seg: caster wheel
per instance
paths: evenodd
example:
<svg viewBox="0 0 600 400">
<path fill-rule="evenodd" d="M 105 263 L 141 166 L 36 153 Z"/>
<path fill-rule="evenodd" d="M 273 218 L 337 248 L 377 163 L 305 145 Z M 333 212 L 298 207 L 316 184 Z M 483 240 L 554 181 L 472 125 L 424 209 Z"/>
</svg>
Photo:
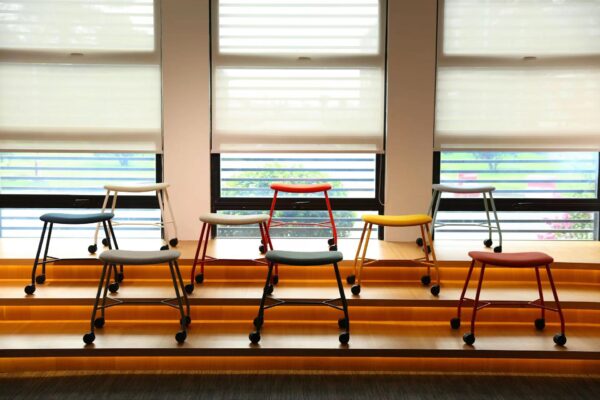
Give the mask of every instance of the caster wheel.
<svg viewBox="0 0 600 400">
<path fill-rule="evenodd" d="M 463 340 L 467 345 L 471 345 L 475 342 L 475 338 L 474 334 L 470 333 L 465 333 L 463 336 Z"/>
<path fill-rule="evenodd" d="M 430 288 L 431 295 L 438 296 L 440 292 L 440 287 L 439 285 L 435 285 Z"/>
<path fill-rule="evenodd" d="M 339 328 L 346 329 L 348 328 L 348 320 L 347 322 L 346 318 L 341 318 L 339 319 L 338 320 L 338 324 Z"/>
<path fill-rule="evenodd" d="M 359 295 L 361 291 L 361 289 L 360 285 L 354 285 L 353 287 L 352 285 L 351 291 L 353 295 Z"/>
<path fill-rule="evenodd" d="M 161 251 L 168 250 L 169 250 L 169 246 L 167 245 L 163 245 L 160 249 Z"/>
<path fill-rule="evenodd" d="M 175 247 L 178 245 L 178 239 L 176 238 L 174 238 L 169 241 L 170 246 Z"/>
<path fill-rule="evenodd" d="M 88 333 L 83 336 L 83 340 L 86 344 L 90 344 L 94 342 L 95 338 L 95 334 L 93 332 L 89 332 L 91 333 Z"/>
<path fill-rule="evenodd" d="M 94 326 L 99 329 L 103 328 L 103 327 L 105 323 L 105 319 L 101 317 L 100 318 L 96 318 L 94 322 Z"/>
<path fill-rule="evenodd" d="M 333 238 L 329 238 L 328 241 L 328 245 L 330 245 L 330 246 L 335 244 L 335 240 Z"/>
<path fill-rule="evenodd" d="M 431 282 L 431 277 L 429 275 L 425 275 L 421 277 L 421 283 L 424 285 L 429 285 Z"/>
<path fill-rule="evenodd" d="M 421 238 L 417 238 L 415 242 L 417 246 L 422 247 L 424 242 L 423 243 L 423 239 Z"/>
<path fill-rule="evenodd" d="M 350 275 L 348 276 L 347 276 L 346 280 L 348 284 L 354 284 L 355 282 L 355 275 Z"/>
<path fill-rule="evenodd" d="M 490 248 L 492 246 L 493 242 L 491 239 L 487 239 L 483 241 L 484 246 L 488 248 Z"/>
<path fill-rule="evenodd" d="M 197 284 L 199 284 L 203 283 L 204 279 L 204 278 L 203 274 L 199 274 L 195 276 L 195 280 Z"/>
<path fill-rule="evenodd" d="M 124 278 L 124 274 L 122 272 L 118 272 L 116 275 L 116 282 L 120 283 L 123 282 Z"/>
<path fill-rule="evenodd" d="M 249 334 L 249 340 L 254 344 L 260 343 L 259 342 L 261 338 L 260 334 L 258 331 L 254 331 Z"/>
<path fill-rule="evenodd" d="M 109 244 L 109 242 L 107 238 L 103 238 L 101 242 L 103 246 L 108 246 Z"/>
<path fill-rule="evenodd" d="M 183 322 L 185 322 L 185 325 L 188 326 L 191 324 L 191 318 L 188 316 L 186 316 L 182 319 L 180 319 L 180 325 Z"/>
<path fill-rule="evenodd" d="M 535 323 L 534 323 L 537 330 L 543 330 L 545 327 L 545 319 L 541 318 L 539 318 L 535 320 Z"/>
<path fill-rule="evenodd" d="M 279 279 L 278 275 L 274 275 L 272 278 L 272 283 L 273 285 L 277 285 L 279 281 Z"/>
<path fill-rule="evenodd" d="M 329 246 L 329 251 L 337 251 L 338 249 L 337 245 L 334 244 L 334 245 Z"/>
<path fill-rule="evenodd" d="M 193 284 L 189 284 L 185 286 L 185 290 L 187 294 L 192 294 L 194 290 L 194 286 Z"/>
<path fill-rule="evenodd" d="M 272 294 L 274 289 L 273 285 L 269 285 L 264 288 L 264 292 L 268 295 L 271 295 Z"/>
<path fill-rule="evenodd" d="M 259 251 L 261 254 L 265 254 L 266 252 L 266 248 L 265 246 L 261 244 L 259 247 Z"/>
<path fill-rule="evenodd" d="M 91 245 L 88 247 L 88 251 L 91 255 L 92 254 L 96 253 L 97 249 L 97 245 L 93 244 L 95 245 Z"/>
<path fill-rule="evenodd" d="M 556 334 L 553 338 L 554 343 L 560 346 L 564 346 L 566 344 L 567 340 L 566 336 L 563 334 Z"/>
<path fill-rule="evenodd" d="M 460 318 L 456 317 L 450 320 L 450 324 L 452 329 L 459 329 L 461 324 L 461 322 Z"/>
<path fill-rule="evenodd" d="M 44 284 L 46 278 L 45 275 L 40 275 L 36 277 L 35 280 L 37 284 Z"/>
<path fill-rule="evenodd" d="M 349 333 L 346 332 L 339 335 L 339 339 L 340 343 L 345 345 L 346 344 L 348 343 L 350 338 Z"/>
<path fill-rule="evenodd" d="M 178 343 L 184 343 L 187 337 L 187 333 L 184 331 L 180 331 L 176 333 L 175 338 Z"/>
<path fill-rule="evenodd" d="M 31 295 L 35 292 L 36 288 L 34 285 L 27 285 L 24 289 L 25 293 L 29 295 Z"/>
<path fill-rule="evenodd" d="M 108 288 L 111 293 L 117 293 L 119 289 L 119 284 L 116 282 L 109 284 L 109 286 Z"/>
<path fill-rule="evenodd" d="M 257 317 L 253 320 L 253 324 L 257 329 L 261 328 L 264 322 L 263 318 L 259 317 Z"/>
<path fill-rule="evenodd" d="M 494 248 L 494 252 L 497 253 L 502 253 L 502 246 L 497 246 Z"/>
</svg>

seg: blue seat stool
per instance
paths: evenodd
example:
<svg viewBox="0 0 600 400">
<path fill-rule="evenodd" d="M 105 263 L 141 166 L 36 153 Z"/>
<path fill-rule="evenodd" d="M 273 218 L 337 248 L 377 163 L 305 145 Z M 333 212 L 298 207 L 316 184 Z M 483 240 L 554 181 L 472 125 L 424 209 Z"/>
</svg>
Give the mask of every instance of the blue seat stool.
<svg viewBox="0 0 600 400">
<path fill-rule="evenodd" d="M 91 331 L 83 335 L 83 341 L 87 344 L 93 343 L 95 339 L 95 329 L 104 327 L 105 321 L 105 310 L 110 307 L 126 303 L 143 304 L 151 304 L 155 303 L 162 304 L 179 309 L 181 330 L 177 332 L 175 337 L 178 343 L 184 342 L 187 336 L 187 327 L 191 322 L 189 301 L 185 291 L 183 281 L 177 261 L 181 253 L 173 250 L 143 251 L 109 250 L 100 254 L 99 259 L 104 263 L 91 316 Z M 111 298 L 107 296 L 111 280 L 111 273 L 116 271 L 116 264 L 136 265 L 168 264 L 175 292 L 175 298 L 152 301 L 140 301 Z M 97 310 L 101 310 L 101 317 L 96 318 Z M 103 300 L 99 305 L 101 295 Z"/>
<path fill-rule="evenodd" d="M 319 305 L 325 305 L 344 312 L 344 317 L 338 320 L 338 326 L 344 330 L 339 336 L 339 341 L 343 344 L 348 344 L 350 337 L 350 327 L 347 300 L 346 299 L 338 267 L 338 263 L 343 259 L 343 254 L 337 251 L 307 252 L 274 250 L 267 252 L 265 257 L 268 263 L 268 271 L 259 308 L 258 316 L 254 320 L 255 331 L 251 332 L 249 336 L 250 341 L 255 344 L 261 340 L 260 332 L 264 322 L 264 310 L 286 304 L 291 304 L 296 305 L 300 304 Z M 340 296 L 341 297 L 335 299 L 311 301 L 297 300 L 284 300 L 272 297 L 268 297 L 271 304 L 266 305 L 267 296 L 271 296 L 273 292 L 272 277 L 273 270 L 276 264 L 282 264 L 296 266 L 312 266 L 332 264 L 334 269 Z M 335 303 L 341 301 L 341 306 Z"/>
<path fill-rule="evenodd" d="M 54 224 L 79 225 L 83 224 L 102 223 L 106 237 L 109 238 L 106 243 L 111 250 L 113 245 L 118 249 L 118 247 L 111 221 L 114 216 L 113 213 L 70 214 L 64 213 L 47 213 L 39 217 L 44 223 L 31 275 L 31 285 L 27 285 L 24 290 L 29 295 L 33 294 L 36 289 L 36 284 L 43 284 L 46 279 L 46 264 L 64 260 L 56 257 L 48 256 L 48 252 L 51 238 L 52 231 Z M 116 282 L 111 285 L 111 291 L 118 290 L 118 282 L 122 282 L 123 276 L 122 265 L 120 273 L 115 272 Z M 45 247 L 42 260 L 40 263 L 40 255 L 44 240 L 46 239 Z M 42 268 L 42 273 L 36 276 L 37 269 L 40 264 Z M 89 246 L 88 250 L 91 253 L 95 252 Z"/>
</svg>

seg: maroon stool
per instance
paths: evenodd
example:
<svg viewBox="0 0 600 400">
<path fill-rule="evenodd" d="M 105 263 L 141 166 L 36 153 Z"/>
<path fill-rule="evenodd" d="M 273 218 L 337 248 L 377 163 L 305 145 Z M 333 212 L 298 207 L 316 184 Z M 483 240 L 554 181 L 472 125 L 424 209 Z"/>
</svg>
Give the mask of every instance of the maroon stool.
<svg viewBox="0 0 600 400">
<path fill-rule="evenodd" d="M 526 305 L 541 308 L 541 318 L 535 320 L 535 325 L 536 329 L 541 330 L 545 328 L 545 310 L 558 312 L 561 324 L 561 332 L 555 335 L 553 339 L 556 344 L 561 346 L 565 345 L 567 339 L 565 335 L 565 324 L 563 315 L 554 282 L 551 274 L 550 265 L 554 259 L 545 253 L 537 252 L 509 253 L 496 253 L 473 251 L 468 253 L 472 260 L 458 305 L 458 310 L 457 317 L 451 320 L 451 328 L 456 329 L 460 328 L 461 309 L 464 303 L 468 301 L 473 301 L 473 309 L 470 332 L 464 334 L 463 339 L 466 344 L 471 345 L 475 342 L 475 323 L 477 311 L 481 309 L 498 303 L 489 301 L 481 304 L 479 300 L 486 265 L 490 265 L 513 268 L 534 268 L 535 270 L 539 295 L 539 299 L 528 302 L 515 302 L 510 304 L 515 305 Z M 545 305 L 540 277 L 539 267 L 545 266 L 545 267 L 556 305 L 556 308 L 552 308 Z M 475 299 L 466 298 L 465 296 L 476 261 L 481 262 L 481 269 Z"/>
</svg>

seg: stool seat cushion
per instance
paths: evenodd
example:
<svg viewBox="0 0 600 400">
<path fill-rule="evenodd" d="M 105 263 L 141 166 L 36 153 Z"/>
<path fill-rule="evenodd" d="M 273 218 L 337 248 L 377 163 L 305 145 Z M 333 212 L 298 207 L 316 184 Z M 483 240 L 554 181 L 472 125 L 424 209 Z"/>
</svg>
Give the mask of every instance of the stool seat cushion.
<svg viewBox="0 0 600 400">
<path fill-rule="evenodd" d="M 107 212 L 109 213 L 97 213 L 81 214 L 59 213 L 50 213 L 44 214 L 40 216 L 40 220 L 51 223 L 68 224 L 81 224 L 96 223 L 104 221 L 110 220 L 114 217 L 113 213 Z"/>
<path fill-rule="evenodd" d="M 333 188 L 330 183 L 317 184 L 296 184 L 276 183 L 272 183 L 269 187 L 273 190 L 284 192 L 299 193 L 310 193 L 327 191 Z"/>
<path fill-rule="evenodd" d="M 234 215 L 211 213 L 200 215 L 199 220 L 213 225 L 241 225 L 256 224 L 269 221 L 269 215 L 264 214 L 242 215 Z"/>
<path fill-rule="evenodd" d="M 511 267 L 530 267 L 541 266 L 550 264 L 554 261 L 552 257 L 542 252 L 530 252 L 508 253 L 496 253 L 476 251 L 472 251 L 468 253 L 471 258 L 482 263 L 498 266 Z"/>
<path fill-rule="evenodd" d="M 104 186 L 104 189 L 113 191 L 118 192 L 147 192 L 161 190 L 165 189 L 169 187 L 169 183 L 150 183 L 152 184 L 144 183 L 132 183 L 134 184 L 125 185 L 121 184 L 117 185 L 108 184 Z"/>
<path fill-rule="evenodd" d="M 121 250 L 107 250 L 100 254 L 99 259 L 107 263 L 114 264 L 143 265 L 164 263 L 176 260 L 180 257 L 180 252 L 173 250 L 143 251 Z"/>
<path fill-rule="evenodd" d="M 485 185 L 479 185 L 459 186 L 439 184 L 435 184 L 431 186 L 435 190 L 440 192 L 459 193 L 486 193 L 494 191 L 497 189 L 493 186 Z"/>
<path fill-rule="evenodd" d="M 330 264 L 340 262 L 343 258 L 343 254 L 338 251 L 326 251 L 308 252 L 292 251 L 275 250 L 271 251 L 268 251 L 265 256 L 268 261 L 279 264 L 283 264 L 297 266 L 309 266 Z"/>
<path fill-rule="evenodd" d="M 414 226 L 423 225 L 431 222 L 432 218 L 426 214 L 400 215 L 372 215 L 368 214 L 362 216 L 363 221 L 374 224 L 382 226 Z"/>
</svg>

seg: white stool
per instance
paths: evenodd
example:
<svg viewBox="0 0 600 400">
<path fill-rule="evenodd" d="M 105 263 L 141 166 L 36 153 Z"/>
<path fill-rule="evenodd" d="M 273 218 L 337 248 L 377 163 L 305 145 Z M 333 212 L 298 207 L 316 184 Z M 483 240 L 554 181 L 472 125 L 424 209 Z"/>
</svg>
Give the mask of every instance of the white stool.
<svg viewBox="0 0 600 400">
<path fill-rule="evenodd" d="M 154 184 L 142 184 L 120 185 L 105 185 L 103 188 L 107 190 L 102 207 L 102 212 L 104 212 L 107 206 L 112 193 L 112 201 L 111 205 L 112 213 L 114 213 L 116 208 L 118 192 L 136 193 L 151 192 L 155 190 L 161 213 L 161 222 L 157 223 L 121 223 L 113 222 L 113 226 L 124 225 L 147 225 L 158 226 L 162 228 L 164 233 L 165 245 L 161 247 L 161 250 L 167 250 L 170 245 L 175 247 L 178 243 L 177 234 L 177 228 L 172 208 L 170 202 L 167 189 L 170 185 L 167 183 L 158 183 Z M 94 243 L 90 248 L 93 252 L 97 251 L 98 234 L 100 226 L 98 223 L 94 237 Z M 174 235 L 171 237 L 168 227 L 171 224 Z M 106 246 L 108 241 L 104 238 L 101 243 Z M 165 214 L 167 209 L 169 215 Z"/>
<path fill-rule="evenodd" d="M 473 185 L 467 186 L 458 186 L 439 184 L 432 185 L 433 192 L 428 213 L 432 218 L 432 237 L 437 227 L 452 226 L 457 226 L 474 225 L 470 224 L 446 223 L 445 224 L 437 223 L 436 220 L 442 193 L 480 194 L 483 196 L 483 202 L 487 220 L 487 224 L 479 224 L 476 226 L 488 227 L 489 238 L 483 241 L 484 245 L 489 248 L 493 245 L 492 235 L 492 231 L 497 231 L 499 239 L 499 245 L 493 248 L 494 252 L 498 253 L 502 253 L 502 234 L 492 192 L 496 190 L 494 186 Z M 492 224 L 490 217 L 490 207 L 493 213 L 495 221 L 495 228 Z M 417 245 L 422 246 L 423 243 L 420 237 L 416 241 Z"/>
</svg>

